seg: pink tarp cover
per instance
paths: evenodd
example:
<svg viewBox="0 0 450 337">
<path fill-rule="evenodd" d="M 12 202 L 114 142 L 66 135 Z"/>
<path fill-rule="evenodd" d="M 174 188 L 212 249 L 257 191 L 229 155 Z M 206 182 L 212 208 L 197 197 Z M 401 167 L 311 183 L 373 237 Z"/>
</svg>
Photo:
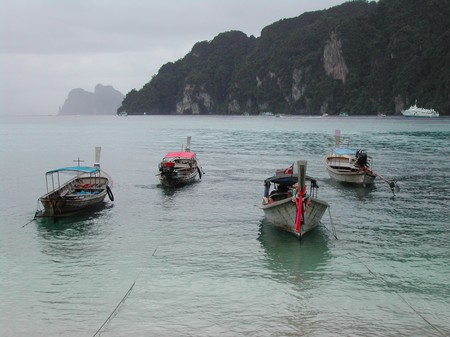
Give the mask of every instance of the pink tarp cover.
<svg viewBox="0 0 450 337">
<path fill-rule="evenodd" d="M 170 152 L 165 155 L 164 159 L 171 158 L 179 158 L 190 159 L 194 159 L 196 155 L 195 152 Z"/>
</svg>

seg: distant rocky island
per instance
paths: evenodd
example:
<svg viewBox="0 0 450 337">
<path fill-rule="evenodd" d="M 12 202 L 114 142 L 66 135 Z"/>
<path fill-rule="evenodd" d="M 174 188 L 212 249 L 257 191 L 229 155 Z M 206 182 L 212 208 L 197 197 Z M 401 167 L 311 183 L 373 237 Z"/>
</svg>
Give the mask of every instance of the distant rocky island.
<svg viewBox="0 0 450 337">
<path fill-rule="evenodd" d="M 109 85 L 99 84 L 95 86 L 94 92 L 89 92 L 81 88 L 73 89 L 70 92 L 62 107 L 59 108 L 59 115 L 111 115 L 116 114 L 117 110 L 121 105 L 124 98 L 124 95 Z"/>
</svg>

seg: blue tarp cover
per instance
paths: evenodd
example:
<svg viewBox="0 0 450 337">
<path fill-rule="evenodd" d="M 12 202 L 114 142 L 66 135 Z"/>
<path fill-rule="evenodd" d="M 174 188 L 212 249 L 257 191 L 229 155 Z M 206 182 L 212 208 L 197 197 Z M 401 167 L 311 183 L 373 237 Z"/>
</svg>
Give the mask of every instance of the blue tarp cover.
<svg viewBox="0 0 450 337">
<path fill-rule="evenodd" d="M 338 155 L 356 155 L 356 149 L 346 148 L 333 148 L 333 152 Z"/>
<path fill-rule="evenodd" d="M 46 174 L 50 174 L 60 172 L 73 172 L 90 173 L 94 173 L 99 172 L 99 169 L 95 167 L 73 166 L 75 167 L 66 167 L 53 170 L 46 172 Z"/>
</svg>

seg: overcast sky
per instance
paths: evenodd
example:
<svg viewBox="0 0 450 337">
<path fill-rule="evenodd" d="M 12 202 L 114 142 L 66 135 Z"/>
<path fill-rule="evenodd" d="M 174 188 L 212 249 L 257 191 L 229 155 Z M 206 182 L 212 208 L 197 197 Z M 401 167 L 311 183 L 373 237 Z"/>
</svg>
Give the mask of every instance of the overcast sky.
<svg viewBox="0 0 450 337">
<path fill-rule="evenodd" d="M 295 17 L 305 12 L 325 9 L 341 4 L 344 0 L 119 0 L 0 0 L 0 114 L 5 115 L 15 114 L 28 115 L 42 114 L 55 115 L 63 104 L 71 89 L 78 88 L 93 92 L 96 84 L 111 85 L 124 94 L 134 88 L 139 89 L 155 75 L 163 64 L 178 60 L 188 53 L 196 42 L 212 39 L 221 32 L 236 30 L 258 37 L 263 27 L 284 18 Z"/>
</svg>

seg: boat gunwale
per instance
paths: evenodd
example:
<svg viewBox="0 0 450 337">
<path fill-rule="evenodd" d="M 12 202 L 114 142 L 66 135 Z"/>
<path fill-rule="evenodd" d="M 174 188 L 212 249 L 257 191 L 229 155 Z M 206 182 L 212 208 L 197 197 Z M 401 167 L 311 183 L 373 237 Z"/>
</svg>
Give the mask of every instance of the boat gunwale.
<svg viewBox="0 0 450 337">
<path fill-rule="evenodd" d="M 259 205 L 260 209 L 265 210 L 265 209 L 269 209 L 274 207 L 282 205 L 289 202 L 295 203 L 296 202 L 292 201 L 292 197 L 287 197 L 285 198 L 280 200 L 274 201 L 271 203 Z M 330 206 L 327 202 L 315 197 L 309 197 L 311 201 L 313 201 L 323 205 L 327 207 L 331 207 Z"/>
</svg>

